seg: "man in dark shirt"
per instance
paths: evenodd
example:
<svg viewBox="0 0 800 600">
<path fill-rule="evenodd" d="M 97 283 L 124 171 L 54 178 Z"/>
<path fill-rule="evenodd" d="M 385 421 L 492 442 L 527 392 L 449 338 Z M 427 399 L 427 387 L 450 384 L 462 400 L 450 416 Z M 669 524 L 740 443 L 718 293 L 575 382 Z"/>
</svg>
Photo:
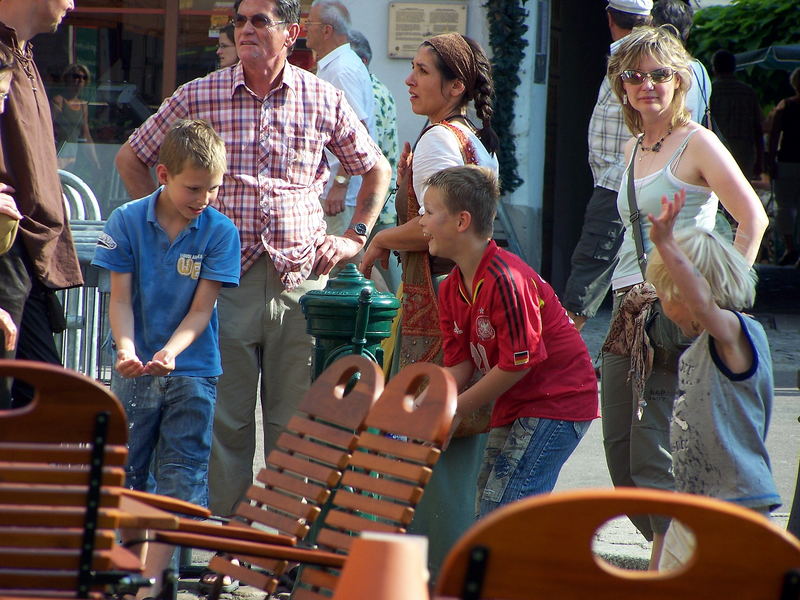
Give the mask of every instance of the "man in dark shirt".
<svg viewBox="0 0 800 600">
<path fill-rule="evenodd" d="M 712 116 L 719 129 L 718 135 L 728 148 L 746 177 L 750 179 L 758 178 L 763 169 L 764 148 L 761 111 L 756 93 L 750 86 L 735 77 L 736 60 L 734 55 L 724 50 L 719 50 L 712 56 L 712 65 L 714 76 L 710 106 Z"/>
<path fill-rule="evenodd" d="M 0 183 L 11 187 L 18 209 L 23 214 L 15 244 L 0 260 L 0 306 L 10 314 L 19 332 L 16 358 L 61 363 L 51 334 L 57 319 L 63 320 L 63 310 L 59 316 L 54 290 L 82 285 L 80 267 L 66 220 L 57 166 L 50 108 L 42 80 L 33 60 L 30 40 L 37 34 L 55 31 L 66 13 L 74 7 L 73 0 L 1 0 L 0 5 L 0 43 L 14 53 L 15 65 L 5 111 L 0 122 L 2 141 L 0 145 Z M 31 389 L 14 384 L 13 404 L 7 381 L 0 381 L 0 408 L 23 405 L 31 399 Z M 4 358 L 14 358 L 14 350 L 3 353 Z"/>
</svg>

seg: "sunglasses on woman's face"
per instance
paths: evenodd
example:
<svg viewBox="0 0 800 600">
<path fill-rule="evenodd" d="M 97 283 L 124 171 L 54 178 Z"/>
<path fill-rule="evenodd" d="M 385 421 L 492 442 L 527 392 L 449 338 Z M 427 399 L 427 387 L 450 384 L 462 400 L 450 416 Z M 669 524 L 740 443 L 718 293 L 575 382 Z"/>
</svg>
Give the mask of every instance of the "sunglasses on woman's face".
<svg viewBox="0 0 800 600">
<path fill-rule="evenodd" d="M 632 85 L 642 85 L 648 77 L 654 85 L 671 81 L 674 75 L 674 70 L 664 67 L 649 72 L 645 72 L 638 70 L 626 70 L 622 72 L 620 76 L 623 82 Z"/>
<path fill-rule="evenodd" d="M 88 76 L 84 74 L 77 73 L 74 73 L 70 74 L 70 77 L 75 80 L 88 80 Z"/>
</svg>

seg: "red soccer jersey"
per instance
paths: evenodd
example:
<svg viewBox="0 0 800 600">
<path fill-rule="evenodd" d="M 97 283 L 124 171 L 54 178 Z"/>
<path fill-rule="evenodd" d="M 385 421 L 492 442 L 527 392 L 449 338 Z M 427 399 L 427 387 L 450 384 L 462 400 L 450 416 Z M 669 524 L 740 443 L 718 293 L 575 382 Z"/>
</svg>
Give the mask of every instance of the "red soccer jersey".
<svg viewBox="0 0 800 600">
<path fill-rule="evenodd" d="M 531 368 L 525 377 L 496 399 L 491 421 L 491 427 L 503 426 L 521 417 L 535 417 L 575 421 L 591 420 L 599 416 L 596 376 L 585 343 L 571 322 L 550 285 L 519 257 L 499 248 L 493 241 L 488 244 L 475 275 L 472 296 L 466 294 L 460 270 L 456 267 L 440 286 L 438 295 L 441 328 L 444 336 L 444 363 L 449 367 L 470 359 L 484 375 L 495 366 L 508 371 Z"/>
</svg>

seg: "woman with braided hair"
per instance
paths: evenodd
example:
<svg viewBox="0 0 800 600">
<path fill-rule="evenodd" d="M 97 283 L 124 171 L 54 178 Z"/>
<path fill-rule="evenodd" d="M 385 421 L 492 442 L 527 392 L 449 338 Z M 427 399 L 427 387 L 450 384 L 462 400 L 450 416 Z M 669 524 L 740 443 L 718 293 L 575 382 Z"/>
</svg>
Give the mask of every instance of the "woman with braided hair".
<svg viewBox="0 0 800 600">
<path fill-rule="evenodd" d="M 497 137 L 491 127 L 493 88 L 490 62 L 477 42 L 456 33 L 433 36 L 421 44 L 411 64 L 411 74 L 406 78 L 412 111 L 429 119 L 413 149 L 406 143 L 398 165 L 396 206 L 400 225 L 379 231 L 366 249 L 360 268 L 368 277 L 374 263 L 380 261 L 386 267 L 392 251 L 400 251 L 403 272 L 401 321 L 393 358 L 393 372 L 410 363 L 424 360 L 442 364 L 442 343 L 436 294 L 438 284 L 452 269 L 454 263 L 431 257 L 419 223 L 420 215 L 424 211 L 425 179 L 446 167 L 474 164 L 497 170 Z M 430 541 L 429 563 L 433 578 L 448 549 L 474 521 L 477 482 L 485 440 L 491 406 L 460 429 L 439 461 L 411 526 L 410 531 L 427 535 Z M 482 126 L 477 128 L 466 115 L 471 101 Z"/>
</svg>

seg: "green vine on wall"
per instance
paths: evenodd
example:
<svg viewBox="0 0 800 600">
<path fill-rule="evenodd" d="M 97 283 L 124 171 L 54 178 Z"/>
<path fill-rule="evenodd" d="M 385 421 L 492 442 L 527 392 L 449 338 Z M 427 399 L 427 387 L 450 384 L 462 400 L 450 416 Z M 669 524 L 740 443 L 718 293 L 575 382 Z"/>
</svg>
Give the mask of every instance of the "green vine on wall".
<svg viewBox="0 0 800 600">
<path fill-rule="evenodd" d="M 487 0 L 483 5 L 487 10 L 487 16 L 489 24 L 489 39 L 492 55 L 493 78 L 495 89 L 494 111 L 492 126 L 501 141 L 498 155 L 501 185 L 505 194 L 514 191 L 524 181 L 519 177 L 513 132 L 514 105 L 518 87 L 521 83 L 519 70 L 528 44 L 524 36 L 529 27 L 526 25 L 527 11 L 524 6 L 528 0 Z"/>
</svg>

